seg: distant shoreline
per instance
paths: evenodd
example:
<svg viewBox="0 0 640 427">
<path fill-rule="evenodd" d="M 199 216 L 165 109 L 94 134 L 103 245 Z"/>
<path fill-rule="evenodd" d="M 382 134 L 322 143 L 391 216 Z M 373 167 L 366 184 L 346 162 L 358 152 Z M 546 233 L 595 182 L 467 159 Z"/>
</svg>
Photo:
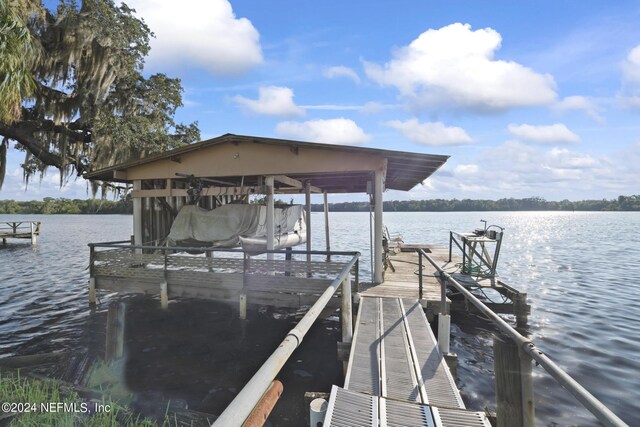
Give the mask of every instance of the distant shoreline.
<svg viewBox="0 0 640 427">
<path fill-rule="evenodd" d="M 397 201 L 385 201 L 383 208 L 385 212 L 504 212 L 531 211 L 640 211 L 640 195 L 620 196 L 612 200 L 549 201 L 536 197 L 517 199 L 512 198 L 495 200 L 449 199 L 407 200 Z M 110 200 L 47 198 L 41 201 L 26 201 L 0 200 L 0 214 L 8 215 L 27 214 L 132 214 L 132 200 L 128 196 L 119 200 Z M 342 202 L 329 204 L 329 212 L 369 212 L 370 206 L 368 202 Z M 324 204 L 311 204 L 311 212 L 319 212 L 324 210 Z"/>
</svg>

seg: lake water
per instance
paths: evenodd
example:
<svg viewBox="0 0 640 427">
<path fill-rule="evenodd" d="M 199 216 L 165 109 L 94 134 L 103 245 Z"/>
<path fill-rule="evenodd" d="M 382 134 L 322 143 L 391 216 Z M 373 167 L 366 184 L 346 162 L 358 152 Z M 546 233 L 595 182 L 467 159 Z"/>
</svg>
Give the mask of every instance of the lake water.
<svg viewBox="0 0 640 427">
<path fill-rule="evenodd" d="M 470 231 L 481 226 L 480 218 L 506 228 L 498 271 L 505 281 L 528 295 L 532 309 L 528 331 L 535 344 L 630 425 L 640 425 L 640 360 L 640 213 L 509 212 L 467 212 L 463 213 L 385 213 L 385 224 L 391 233 L 401 233 L 406 243 L 448 244 L 448 230 Z M 86 243 L 127 239 L 131 233 L 131 216 L 31 216 L 21 218 L 42 220 L 42 234 L 36 246 L 13 239 L 7 248 L 0 248 L 0 356 L 86 347 L 96 340 L 92 327 L 105 317 L 107 304 L 120 296 L 103 294 L 97 312 L 92 313 L 87 306 L 88 250 Z M 201 379 L 176 388 L 177 374 L 159 359 L 173 357 L 182 368 L 208 360 L 207 371 L 236 383 L 251 375 L 299 316 L 264 310 L 252 314 L 254 321 L 247 326 L 231 320 L 224 306 L 196 301 L 172 304 L 168 315 L 158 314 L 157 302 L 148 298 L 129 298 L 129 310 L 147 313 L 131 323 L 156 328 L 160 342 L 172 333 L 183 336 L 173 344 L 154 344 L 152 333 L 139 336 L 127 330 L 133 354 L 143 368 L 127 377 L 128 387 L 153 394 L 154 386 L 166 397 L 185 399 L 192 408 L 215 412 L 221 405 L 211 401 L 229 401 L 237 390 L 234 385 L 223 390 Z M 458 382 L 468 407 L 475 409 L 495 408 L 493 391 L 492 326 L 473 315 L 454 316 L 452 348 L 459 356 Z M 322 391 L 339 377 L 333 351 L 325 351 L 339 330 L 334 319 L 321 322 L 284 371 L 285 396 L 299 396 L 306 391 Z M 591 416 L 540 367 L 534 367 L 537 425 L 598 425 Z M 365 280 L 369 273 L 369 213 L 331 213 L 332 250 L 359 250 L 364 254 L 361 264 Z M 179 324 L 185 312 L 197 312 L 201 320 L 225 323 L 226 331 L 243 330 L 233 354 L 220 354 L 219 346 L 199 344 L 208 340 L 198 322 Z M 313 249 L 324 249 L 323 214 L 312 215 Z M 297 425 L 286 403 L 285 410 L 276 408 L 273 425 Z M 321 378 L 309 378 L 319 364 L 334 359 Z M 327 341 L 310 351 L 310 339 Z M 18 216 L 0 215 L 0 220 L 19 220 Z M 240 367 L 238 359 L 250 360 Z"/>
</svg>

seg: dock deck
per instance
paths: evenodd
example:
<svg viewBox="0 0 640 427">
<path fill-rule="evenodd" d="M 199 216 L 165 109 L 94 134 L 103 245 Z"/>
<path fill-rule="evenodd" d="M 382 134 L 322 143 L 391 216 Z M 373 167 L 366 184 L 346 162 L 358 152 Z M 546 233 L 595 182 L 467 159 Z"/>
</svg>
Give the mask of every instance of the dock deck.
<svg viewBox="0 0 640 427">
<path fill-rule="evenodd" d="M 449 250 L 446 246 L 430 245 L 410 245 L 402 244 L 395 248 L 388 258 L 389 266 L 385 272 L 383 283 L 375 285 L 362 284 L 359 291 L 360 296 L 377 297 L 394 297 L 415 300 L 419 300 L 419 257 L 416 249 L 422 249 L 438 263 L 442 269 L 450 273 L 457 280 L 470 289 L 478 289 L 482 290 L 491 289 L 502 295 L 503 302 L 484 301 L 490 308 L 498 313 L 514 314 L 521 321 L 525 323 L 531 307 L 526 303 L 526 294 L 518 291 L 497 277 L 476 277 L 458 272 L 463 258 L 454 252 L 449 262 Z M 423 260 L 422 272 L 423 286 L 423 295 L 420 301 L 429 318 L 440 312 L 441 306 L 441 285 L 435 267 Z M 447 297 L 447 306 L 450 311 L 460 310 L 465 311 L 470 307 L 462 301 L 452 301 Z"/>
<path fill-rule="evenodd" d="M 483 412 L 466 410 L 454 380 L 439 349 L 421 306 L 417 299 L 412 300 L 399 298 L 362 296 L 358 313 L 344 388 L 333 386 L 325 426 L 454 426 L 459 425 L 489 427 L 489 422 Z"/>
</svg>

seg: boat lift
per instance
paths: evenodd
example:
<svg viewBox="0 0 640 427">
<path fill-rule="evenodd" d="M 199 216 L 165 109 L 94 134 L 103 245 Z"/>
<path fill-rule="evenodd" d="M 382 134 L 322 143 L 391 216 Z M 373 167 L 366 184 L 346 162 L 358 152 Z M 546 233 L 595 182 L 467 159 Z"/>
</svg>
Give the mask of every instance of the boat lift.
<svg viewBox="0 0 640 427">
<path fill-rule="evenodd" d="M 492 278 L 496 276 L 496 269 L 504 233 L 504 228 L 496 225 L 491 225 L 487 227 L 485 220 L 481 220 L 485 225 L 484 229 L 477 229 L 472 233 L 464 232 L 450 231 L 449 248 L 449 257 L 448 261 L 452 262 L 452 253 L 454 244 L 462 251 L 462 273 L 475 276 L 487 276 Z M 493 254 L 490 253 L 490 248 L 493 248 Z"/>
</svg>

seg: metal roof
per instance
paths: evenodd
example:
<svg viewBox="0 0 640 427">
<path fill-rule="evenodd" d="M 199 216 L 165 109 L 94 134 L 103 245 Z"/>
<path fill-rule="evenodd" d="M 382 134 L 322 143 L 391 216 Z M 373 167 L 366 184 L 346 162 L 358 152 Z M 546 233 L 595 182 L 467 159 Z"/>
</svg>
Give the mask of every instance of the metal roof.
<svg viewBox="0 0 640 427">
<path fill-rule="evenodd" d="M 292 150 L 312 149 L 317 150 L 329 150 L 342 153 L 346 156 L 353 156 L 354 162 L 357 161 L 357 156 L 362 154 L 378 156 L 387 160 L 386 182 L 386 188 L 407 191 L 425 180 L 446 162 L 449 156 L 397 151 L 380 149 L 309 142 L 230 134 L 226 134 L 221 136 L 150 156 L 94 171 L 85 175 L 86 179 L 114 182 L 129 182 L 127 178 L 118 177 L 117 171 L 124 171 L 154 162 L 177 158 L 188 153 L 217 145 L 231 143 L 235 144 L 244 143 L 252 143 L 279 146 L 287 146 Z M 351 172 L 334 172 L 328 171 L 324 173 L 288 173 L 287 176 L 302 181 L 309 181 L 312 185 L 320 188 L 330 193 L 352 193 L 367 192 L 367 181 L 371 181 L 372 177 L 370 172 L 357 171 Z M 258 181 L 259 177 L 241 176 L 225 176 L 223 181 L 246 185 L 251 185 L 253 180 Z M 209 176 L 208 178 L 224 178 L 217 176 Z"/>
</svg>

